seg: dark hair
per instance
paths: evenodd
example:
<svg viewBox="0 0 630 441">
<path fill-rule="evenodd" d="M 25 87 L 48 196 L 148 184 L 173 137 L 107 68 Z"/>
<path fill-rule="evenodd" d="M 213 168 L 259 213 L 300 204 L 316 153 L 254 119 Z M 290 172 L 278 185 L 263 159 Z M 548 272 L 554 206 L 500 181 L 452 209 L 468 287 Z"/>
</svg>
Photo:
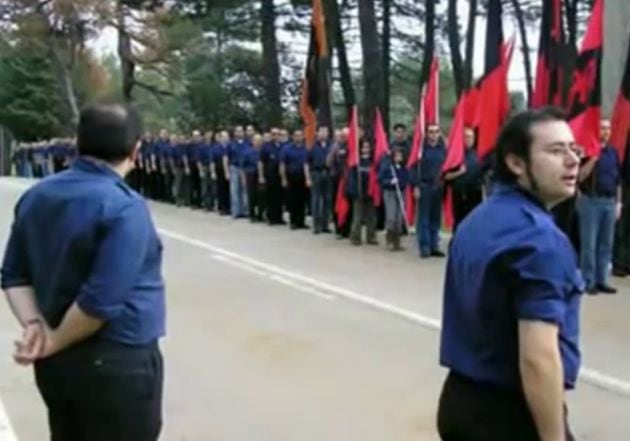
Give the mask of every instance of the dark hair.
<svg viewBox="0 0 630 441">
<path fill-rule="evenodd" d="M 395 131 L 399 129 L 401 129 L 406 130 L 407 128 L 404 124 L 400 123 L 396 123 L 393 128 L 394 130 Z"/>
<path fill-rule="evenodd" d="M 510 183 L 515 181 L 516 177 L 509 168 L 506 163 L 506 157 L 511 154 L 521 158 L 528 163 L 530 159 L 530 152 L 533 139 L 532 132 L 532 127 L 540 123 L 558 121 L 567 121 L 566 112 L 556 107 L 549 106 L 538 109 L 524 111 L 513 116 L 503 127 L 497 139 L 494 151 L 495 155 L 495 167 L 494 178 L 500 182 Z"/>
<path fill-rule="evenodd" d="M 121 161 L 130 156 L 141 137 L 142 129 L 139 115 L 132 107 L 118 104 L 94 104 L 86 107 L 81 111 L 78 130 L 77 143 L 79 154 L 93 157 L 104 161 L 113 163 Z"/>
</svg>

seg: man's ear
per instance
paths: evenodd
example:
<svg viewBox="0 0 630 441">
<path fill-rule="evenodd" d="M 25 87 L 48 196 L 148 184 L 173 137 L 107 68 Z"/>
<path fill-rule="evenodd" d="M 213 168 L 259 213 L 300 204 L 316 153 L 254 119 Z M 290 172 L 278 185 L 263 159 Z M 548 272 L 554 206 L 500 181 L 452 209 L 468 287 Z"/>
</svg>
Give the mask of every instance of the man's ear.
<svg viewBox="0 0 630 441">
<path fill-rule="evenodd" d="M 508 153 L 505 158 L 505 162 L 510 171 L 518 178 L 520 178 L 526 174 L 527 167 L 525 161 L 520 157 L 512 153 Z"/>
</svg>

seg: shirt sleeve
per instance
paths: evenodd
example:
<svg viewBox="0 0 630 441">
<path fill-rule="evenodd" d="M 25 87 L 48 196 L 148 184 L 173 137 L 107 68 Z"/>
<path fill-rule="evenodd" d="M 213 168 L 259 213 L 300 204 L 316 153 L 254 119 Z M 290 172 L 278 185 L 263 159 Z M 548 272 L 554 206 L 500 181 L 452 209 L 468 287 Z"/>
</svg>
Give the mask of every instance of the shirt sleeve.
<svg viewBox="0 0 630 441">
<path fill-rule="evenodd" d="M 142 200 L 136 200 L 122 209 L 120 213 L 108 222 L 104 228 L 103 237 L 97 249 L 93 266 L 88 278 L 81 288 L 77 301 L 82 310 L 88 314 L 106 321 L 115 318 L 122 312 L 124 305 L 138 278 L 144 262 L 150 242 L 151 222 L 148 210 Z"/>
<path fill-rule="evenodd" d="M 0 286 L 4 289 L 21 286 L 28 286 L 32 285 L 26 246 L 23 232 L 16 215 L 16 219 L 12 226 L 4 257 L 0 274 Z"/>
<path fill-rule="evenodd" d="M 566 307 L 565 292 L 570 282 L 564 272 L 566 267 L 561 262 L 564 257 L 561 253 L 561 247 L 557 246 L 547 237 L 542 237 L 539 233 L 529 241 L 529 245 L 525 246 L 519 250 L 512 264 L 512 268 L 516 276 L 514 302 L 515 311 L 518 318 L 524 320 L 541 321 L 559 324 L 563 322 Z"/>
</svg>

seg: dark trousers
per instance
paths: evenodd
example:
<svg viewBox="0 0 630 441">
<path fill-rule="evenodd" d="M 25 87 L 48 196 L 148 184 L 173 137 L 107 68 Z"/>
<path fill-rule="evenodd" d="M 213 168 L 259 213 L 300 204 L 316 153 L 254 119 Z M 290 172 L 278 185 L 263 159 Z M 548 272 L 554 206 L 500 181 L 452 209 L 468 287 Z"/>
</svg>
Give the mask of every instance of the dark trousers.
<svg viewBox="0 0 630 441">
<path fill-rule="evenodd" d="M 622 212 L 620 217 L 616 224 L 613 251 L 613 266 L 615 270 L 625 272 L 630 271 L 630 187 L 625 187 L 622 189 L 623 193 L 623 199 Z"/>
<path fill-rule="evenodd" d="M 197 208 L 201 208 L 201 180 L 199 171 L 195 163 L 191 166 L 190 179 L 190 206 Z"/>
<path fill-rule="evenodd" d="M 481 188 L 461 189 L 454 188 L 453 191 L 453 203 L 454 225 L 454 231 L 463 220 L 475 207 L 481 203 L 482 199 L 482 192 Z"/>
<path fill-rule="evenodd" d="M 91 339 L 54 356 L 37 362 L 35 366 L 36 383 L 48 409 L 48 417 L 52 441 L 156 441 L 161 431 L 162 420 L 163 361 L 157 343 L 136 347 Z"/>
<path fill-rule="evenodd" d="M 217 190 L 218 208 L 220 214 L 225 215 L 230 214 L 230 183 L 225 177 L 224 172 L 218 172 L 217 177 L 216 186 Z"/>
<path fill-rule="evenodd" d="M 479 384 L 455 373 L 450 372 L 445 382 L 440 400 L 438 412 L 438 429 L 441 439 L 447 441 L 540 441 L 536 427 L 523 394 L 516 391 L 501 390 L 493 387 Z M 574 441 L 567 424 L 566 441 Z"/>
<path fill-rule="evenodd" d="M 267 175 L 266 178 L 265 192 L 267 213 L 267 219 L 270 224 L 279 224 L 282 222 L 283 206 L 283 191 L 279 175 L 276 174 L 272 175 Z"/>
<path fill-rule="evenodd" d="M 288 200 L 290 220 L 291 226 L 300 228 L 305 226 L 305 214 L 307 198 L 306 197 L 306 191 L 305 176 L 302 174 L 288 174 Z"/>
<path fill-rule="evenodd" d="M 255 221 L 253 220 L 261 221 L 263 220 L 264 204 L 263 192 L 259 183 L 257 172 L 245 172 L 246 182 L 246 187 L 248 198 L 248 207 L 250 220 Z"/>
</svg>

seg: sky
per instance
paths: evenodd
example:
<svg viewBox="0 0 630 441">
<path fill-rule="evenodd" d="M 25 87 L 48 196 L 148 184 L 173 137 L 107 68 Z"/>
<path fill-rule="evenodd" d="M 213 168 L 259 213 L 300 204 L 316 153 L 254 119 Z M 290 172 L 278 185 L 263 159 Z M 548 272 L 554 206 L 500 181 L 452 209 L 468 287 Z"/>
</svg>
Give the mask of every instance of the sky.
<svg viewBox="0 0 630 441">
<path fill-rule="evenodd" d="M 516 34 L 516 45 L 508 78 L 510 91 L 520 91 L 525 92 L 526 88 L 525 71 L 523 65 L 522 44 L 513 17 L 507 15 L 504 19 L 504 35 L 506 39 Z M 486 18 L 478 16 L 476 26 L 474 63 L 473 68 L 475 77 L 481 76 L 483 71 L 486 25 Z M 100 54 L 115 53 L 117 45 L 117 33 L 113 27 L 108 27 L 97 38 L 89 42 L 90 46 Z M 306 57 L 308 38 L 298 32 L 289 32 L 282 30 L 278 30 L 277 35 L 278 41 L 289 44 L 295 48 L 297 60 Z M 360 43 L 358 35 L 350 35 L 348 39 L 348 54 L 351 65 L 356 68 L 360 67 L 362 61 Z M 423 33 L 423 25 L 419 20 L 396 17 L 394 26 L 409 32 L 413 32 L 419 35 Z M 458 2 L 458 13 L 460 26 L 465 34 L 468 14 L 468 2 Z M 530 50 L 538 47 L 539 33 L 537 29 L 528 29 L 527 36 Z M 535 73 L 537 57 L 534 51 L 530 55 L 533 76 Z M 352 23 L 352 29 L 358 29 L 358 17 L 355 17 L 356 23 Z M 443 54 L 444 62 L 450 62 L 449 54 Z M 441 2 L 442 6 L 437 7 L 446 10 L 446 2 Z M 464 55 L 464 39 L 462 39 L 461 51 Z"/>
</svg>

